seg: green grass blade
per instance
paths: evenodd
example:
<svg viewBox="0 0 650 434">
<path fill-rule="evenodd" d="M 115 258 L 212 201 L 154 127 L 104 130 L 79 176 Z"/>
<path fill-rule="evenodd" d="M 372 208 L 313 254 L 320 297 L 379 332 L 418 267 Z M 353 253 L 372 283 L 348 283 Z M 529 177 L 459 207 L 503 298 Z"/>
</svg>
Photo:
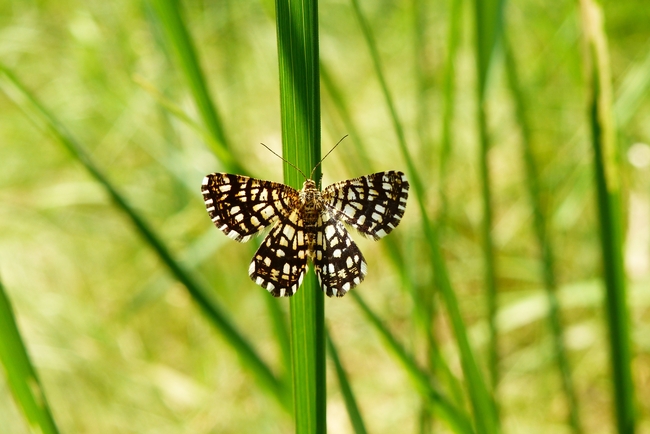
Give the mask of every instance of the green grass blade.
<svg viewBox="0 0 650 434">
<path fill-rule="evenodd" d="M 438 195 L 440 203 L 438 217 L 443 226 L 447 215 L 447 195 L 445 191 L 447 184 L 449 159 L 451 155 L 451 150 L 453 138 L 452 122 L 456 105 L 455 104 L 456 58 L 458 54 L 458 50 L 460 35 L 460 27 L 462 16 L 462 0 L 451 0 L 450 11 L 449 28 L 447 36 L 447 53 L 442 84 L 444 93 L 443 98 L 442 133 L 438 167 L 439 167 L 438 181 L 439 188 Z"/>
<path fill-rule="evenodd" d="M 554 248 L 547 233 L 547 219 L 542 209 L 541 190 L 537 166 L 532 147 L 532 129 L 528 113 L 528 103 L 519 79 L 513 51 L 508 40 L 504 41 L 506 70 L 508 81 L 515 104 L 516 115 L 521 131 L 522 157 L 526 169 L 525 173 L 528 191 L 533 211 L 533 224 L 541 256 L 542 276 L 549 306 L 548 319 L 553 341 L 554 353 L 557 362 L 563 389 L 568 405 L 569 421 L 574 433 L 582 433 L 577 397 L 573 384 L 573 380 L 564 340 L 564 330 L 560 313 L 560 306 L 557 294 L 556 270 Z"/>
<path fill-rule="evenodd" d="M 499 431 L 495 404 L 489 392 L 475 359 L 468 340 L 467 333 L 439 246 L 437 228 L 430 222 L 425 202 L 425 191 L 414 162 L 408 150 L 403 129 L 400 122 L 382 70 L 379 54 L 370 28 L 360 8 L 357 0 L 352 0 L 353 9 L 356 17 L 359 22 L 374 65 L 375 72 L 378 78 L 393 124 L 397 137 L 399 146 L 408 168 L 409 178 L 422 219 L 423 233 L 426 239 L 437 285 L 445 303 L 459 349 L 461 362 L 467 383 L 467 388 L 472 404 L 478 432 L 492 433 Z"/>
<path fill-rule="evenodd" d="M 462 410 L 458 409 L 441 393 L 433 387 L 427 375 L 420 369 L 412 356 L 408 354 L 405 349 L 383 323 L 379 317 L 373 312 L 361 297 L 358 292 L 350 292 L 353 298 L 371 323 L 380 334 L 391 351 L 397 358 L 409 376 L 418 391 L 424 398 L 430 402 L 436 412 L 458 432 L 470 433 L 474 432 L 468 417 Z"/>
<path fill-rule="evenodd" d="M 496 274 L 496 252 L 492 233 L 493 225 L 493 205 L 488 156 L 490 147 L 490 139 L 487 126 L 486 103 L 486 91 L 488 77 L 495 47 L 501 31 L 502 0 L 475 0 L 475 15 L 476 30 L 475 34 L 476 48 L 476 64 L 478 81 L 477 92 L 477 113 L 480 147 L 479 165 L 480 169 L 482 207 L 482 218 L 481 227 L 484 270 L 490 339 L 488 362 L 492 386 L 495 392 L 499 381 L 499 349 L 496 321 L 498 302 Z"/>
<path fill-rule="evenodd" d="M 589 107 L 596 186 L 605 292 L 605 307 L 609 332 L 609 338 L 616 423 L 619 433 L 633 433 L 635 429 L 634 391 L 631 368 L 629 317 L 627 308 L 626 281 L 623 258 L 623 227 L 621 193 L 620 157 L 616 143 L 608 49 L 604 29 L 604 19 L 601 7 L 591 0 L 580 1 L 582 23 L 587 45 L 587 56 L 586 61 L 589 80 L 590 103 Z"/>
<path fill-rule="evenodd" d="M 329 333 L 326 333 L 328 351 L 334 365 L 341 392 L 342 393 L 350 421 L 356 434 L 365 434 L 367 431 L 350 384 L 348 380 L 348 376 L 343 367 L 334 344 Z"/>
<path fill-rule="evenodd" d="M 55 434 L 59 432 L 51 412 L 44 392 L 28 353 L 15 320 L 12 307 L 3 285 L 0 280 L 0 360 L 2 364 L 7 382 L 15 400 L 28 422 L 31 432 L 46 434 Z"/>
<path fill-rule="evenodd" d="M 30 119 L 36 125 L 51 133 L 71 154 L 75 158 L 81 162 L 95 180 L 104 188 L 119 210 L 126 215 L 142 238 L 154 251 L 175 278 L 184 285 L 192 297 L 202 309 L 213 325 L 221 332 L 225 339 L 236 351 L 244 364 L 263 386 L 269 389 L 282 404 L 287 406 L 284 389 L 271 370 L 226 314 L 226 310 L 214 298 L 210 289 L 201 285 L 189 271 L 176 260 L 163 242 L 150 226 L 128 203 L 91 159 L 82 147 L 55 117 L 33 97 L 5 67 L 0 64 L 0 87 Z"/>
<path fill-rule="evenodd" d="M 317 0 L 276 0 L 276 6 L 281 116 L 284 157 L 308 176 L 320 159 L 320 117 L 318 19 Z M 295 425 L 296 433 L 326 433 L 326 379 L 324 311 L 324 295 L 316 281 L 314 273 L 310 270 L 301 288 L 290 300 L 291 324 L 291 343 Z M 285 183 L 299 189 L 304 180 L 298 172 L 285 163 Z M 313 177 L 320 179 L 320 169 Z"/>
<path fill-rule="evenodd" d="M 191 36 L 182 19 L 182 11 L 177 1 L 171 0 L 150 0 L 151 4 L 174 57 L 191 92 L 200 115 L 205 126 L 215 140 L 207 141 L 228 172 L 244 174 L 244 170 L 233 156 L 227 138 L 224 127 L 209 91 L 207 83 L 201 69 Z"/>
</svg>

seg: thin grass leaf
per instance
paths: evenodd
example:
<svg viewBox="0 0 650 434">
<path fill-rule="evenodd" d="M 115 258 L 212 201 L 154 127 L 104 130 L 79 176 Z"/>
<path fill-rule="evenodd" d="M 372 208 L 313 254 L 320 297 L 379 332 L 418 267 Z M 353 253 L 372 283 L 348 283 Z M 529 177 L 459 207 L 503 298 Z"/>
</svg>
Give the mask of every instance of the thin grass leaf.
<svg viewBox="0 0 650 434">
<path fill-rule="evenodd" d="M 284 158 L 306 174 L 310 173 L 320 159 L 320 120 L 318 14 L 317 0 L 276 0 L 276 22 L 277 26 L 281 116 Z M 317 283 L 314 273 L 310 270 L 303 283 L 302 288 L 290 299 L 291 325 L 291 344 L 294 402 L 295 431 L 300 434 L 315 433 L 326 434 L 326 383 L 324 305 L 324 294 Z M 284 168 L 285 183 L 299 189 L 304 180 L 298 172 L 285 163 Z M 320 179 L 320 170 L 316 170 L 315 179 Z"/>
<path fill-rule="evenodd" d="M 493 205 L 488 156 L 490 147 L 490 140 L 487 126 L 486 109 L 486 95 L 487 81 L 494 50 L 501 33 L 502 0 L 475 0 L 476 26 L 476 64 L 478 80 L 477 93 L 477 113 L 480 147 L 479 165 L 480 171 L 482 206 L 482 220 L 481 225 L 483 258 L 484 264 L 484 277 L 488 310 L 488 324 L 490 336 L 489 355 L 489 369 L 493 391 L 496 391 L 499 380 L 499 349 L 496 319 L 498 304 L 496 273 L 496 256 L 495 245 L 492 233 L 493 223 Z"/>
<path fill-rule="evenodd" d="M 425 203 L 425 192 L 417 170 L 408 150 L 403 129 L 400 122 L 382 70 L 379 54 L 370 28 L 360 8 L 357 0 L 352 0 L 353 10 L 360 25 L 373 62 L 374 69 L 378 79 L 397 137 L 400 149 L 408 168 L 410 182 L 421 214 L 423 234 L 426 239 L 437 285 L 445 303 L 459 349 L 461 362 L 467 383 L 467 389 L 473 406 L 475 420 L 478 432 L 492 433 L 499 431 L 497 414 L 494 401 L 489 393 L 470 346 L 465 326 L 460 311 L 439 246 L 437 229 L 429 219 Z"/>
<path fill-rule="evenodd" d="M 57 141 L 70 152 L 72 156 L 81 162 L 91 175 L 104 189 L 120 211 L 125 214 L 143 239 L 153 250 L 175 278 L 182 283 L 210 321 L 239 355 L 242 362 L 260 383 L 278 399 L 285 409 L 289 407 L 286 399 L 286 391 L 282 384 L 227 315 L 225 310 L 214 297 L 213 291 L 205 287 L 182 265 L 174 257 L 160 238 L 151 227 L 129 204 L 92 160 L 87 153 L 59 121 L 33 97 L 6 67 L 0 65 L 0 87 L 28 117 L 36 126 L 52 134 Z"/>
<path fill-rule="evenodd" d="M 334 365 L 341 392 L 343 396 L 347 412 L 354 431 L 357 434 L 365 434 L 367 431 L 353 392 L 350 384 L 348 380 L 348 376 L 343 367 L 334 344 L 328 331 L 326 334 L 328 351 Z"/>
<path fill-rule="evenodd" d="M 183 21 L 181 8 L 175 0 L 150 0 L 150 4 L 155 12 L 167 41 L 193 97 L 199 113 L 205 126 L 215 140 L 207 141 L 228 172 L 242 174 L 246 173 L 239 163 L 233 156 L 224 128 L 216 107 L 210 95 L 208 85 L 202 72 L 190 34 Z"/>
<path fill-rule="evenodd" d="M 609 59 L 606 36 L 604 30 L 604 19 L 601 7 L 591 0 L 580 0 L 582 25 L 587 45 L 585 61 L 590 93 L 589 110 L 595 173 L 598 211 L 600 223 L 600 235 L 604 281 L 606 293 L 605 308 L 607 315 L 614 396 L 614 402 L 618 433 L 631 433 L 635 431 L 636 419 L 634 405 L 634 391 L 631 368 L 629 317 L 627 305 L 626 280 L 623 258 L 623 222 L 622 215 L 620 167 L 620 155 L 616 144 Z"/>
<path fill-rule="evenodd" d="M 420 394 L 429 401 L 436 412 L 444 420 L 457 432 L 473 433 L 474 432 L 468 416 L 461 410 L 457 408 L 440 392 L 432 385 L 427 375 L 420 369 L 412 356 L 408 354 L 405 349 L 383 323 L 379 317 L 374 313 L 361 297 L 358 292 L 351 292 L 352 296 L 368 319 L 375 327 L 389 348 L 397 358 Z"/>
<path fill-rule="evenodd" d="M 455 84 L 456 70 L 455 66 L 459 43 L 460 35 L 460 27 L 462 16 L 462 0 L 451 0 L 450 10 L 449 27 L 447 38 L 447 49 L 442 86 L 444 94 L 443 99 L 442 132 L 439 160 L 438 184 L 439 210 L 438 214 L 439 224 L 444 226 L 447 214 L 448 202 L 446 190 L 447 184 L 449 160 L 451 155 L 451 150 L 453 139 L 453 134 L 452 123 L 455 110 Z"/>
<path fill-rule="evenodd" d="M 532 147 L 532 130 L 528 112 L 528 103 L 519 79 L 513 50 L 509 42 L 504 38 L 506 72 L 510 88 L 515 104 L 515 109 L 521 132 L 522 158 L 526 168 L 525 172 L 529 197 L 533 211 L 533 217 L 534 228 L 541 256 L 541 270 L 549 308 L 548 319 L 553 341 L 554 353 L 557 362 L 563 389 L 568 405 L 568 414 L 569 422 L 575 434 L 582 433 L 577 397 L 574 389 L 572 376 L 564 339 L 564 330 L 560 313 L 560 306 L 557 294 L 557 286 L 554 248 L 547 233 L 547 218 L 542 208 L 541 190 L 537 166 Z"/>
<path fill-rule="evenodd" d="M 26 346 L 18 329 L 11 304 L 0 280 L 0 360 L 2 364 L 7 382 L 17 404 L 23 413 L 29 425 L 30 431 L 34 433 L 51 434 L 58 434 L 58 429 L 52 414 L 43 389 L 34 367 L 27 352 Z"/>
</svg>

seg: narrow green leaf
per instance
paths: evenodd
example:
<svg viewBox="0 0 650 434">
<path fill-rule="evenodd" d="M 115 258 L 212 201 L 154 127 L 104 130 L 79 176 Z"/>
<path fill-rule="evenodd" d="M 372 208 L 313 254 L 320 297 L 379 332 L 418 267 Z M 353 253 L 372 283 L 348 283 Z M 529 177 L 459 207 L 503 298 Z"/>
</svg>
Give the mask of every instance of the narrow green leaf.
<svg viewBox="0 0 650 434">
<path fill-rule="evenodd" d="M 438 176 L 439 182 L 439 210 L 438 217 L 441 222 L 440 224 L 444 226 L 447 214 L 447 195 L 445 191 L 447 183 L 449 161 L 453 139 L 452 121 L 454 116 L 455 106 L 456 57 L 457 57 L 460 35 L 460 27 L 462 16 L 462 0 L 451 0 L 451 6 L 449 23 L 449 28 L 447 36 L 447 50 L 442 87 L 444 93 L 443 100 L 442 133 L 439 160 L 439 172 Z"/>
<path fill-rule="evenodd" d="M 620 157 L 615 134 L 609 57 L 602 10 L 598 4 L 592 0 L 580 0 L 582 25 L 587 45 L 585 62 L 589 79 L 589 118 L 591 129 L 598 212 L 600 223 L 600 234 L 604 280 L 606 295 L 605 308 L 607 315 L 617 429 L 619 433 L 633 433 L 636 425 L 634 403 L 634 391 L 631 368 L 629 321 L 625 272 L 623 258 L 623 229 L 620 170 Z"/>
<path fill-rule="evenodd" d="M 476 44 L 476 66 L 478 79 L 477 94 L 477 113 L 480 147 L 479 165 L 480 171 L 482 206 L 482 218 L 481 227 L 484 268 L 484 277 L 488 310 L 488 323 L 490 335 L 489 356 L 489 368 L 493 390 L 496 390 L 499 380 L 499 363 L 498 338 L 496 323 L 496 317 L 498 306 L 498 301 L 496 275 L 496 253 L 492 234 L 493 218 L 492 191 L 488 158 L 490 146 L 490 139 L 487 127 L 486 100 L 486 92 L 488 76 L 495 47 L 501 33 L 502 0 L 475 0 Z"/>
<path fill-rule="evenodd" d="M 224 127 L 212 98 L 211 98 L 208 85 L 203 74 L 190 33 L 183 22 L 182 11 L 177 1 L 171 0 L 150 0 L 164 34 L 193 97 L 204 124 L 214 140 L 207 141 L 228 172 L 242 174 L 247 173 L 233 157 L 226 135 Z"/>
<path fill-rule="evenodd" d="M 463 411 L 457 408 L 440 392 L 433 386 L 428 377 L 418 366 L 413 357 L 407 353 L 403 345 L 401 345 L 395 337 L 359 295 L 358 290 L 350 293 L 368 319 L 375 327 L 382 337 L 389 348 L 397 358 L 409 376 L 418 391 L 424 398 L 430 402 L 435 412 L 439 414 L 455 431 L 459 432 L 470 433 L 474 432 L 468 417 Z"/>
<path fill-rule="evenodd" d="M 276 0 L 281 119 L 284 157 L 302 171 L 305 175 L 309 175 L 320 159 L 320 99 L 318 29 L 318 4 L 316 0 Z M 317 283 L 314 273 L 310 270 L 300 290 L 290 300 L 291 324 L 291 346 L 296 433 L 326 433 L 326 393 L 324 303 L 324 294 Z M 284 167 L 285 183 L 299 189 L 305 179 L 286 162 Z M 320 170 L 316 170 L 315 179 L 320 179 Z"/>
<path fill-rule="evenodd" d="M 51 412 L 44 392 L 28 353 L 15 320 L 12 307 L 3 285 L 0 280 L 0 357 L 7 382 L 16 402 L 27 420 L 31 433 L 58 434 L 58 430 Z"/>
<path fill-rule="evenodd" d="M 351 386 L 348 380 L 348 376 L 343 367 L 334 344 L 328 331 L 326 334 L 328 351 L 334 365 L 337 376 L 348 414 L 355 433 L 360 434 L 364 434 L 367 432 Z"/>
</svg>

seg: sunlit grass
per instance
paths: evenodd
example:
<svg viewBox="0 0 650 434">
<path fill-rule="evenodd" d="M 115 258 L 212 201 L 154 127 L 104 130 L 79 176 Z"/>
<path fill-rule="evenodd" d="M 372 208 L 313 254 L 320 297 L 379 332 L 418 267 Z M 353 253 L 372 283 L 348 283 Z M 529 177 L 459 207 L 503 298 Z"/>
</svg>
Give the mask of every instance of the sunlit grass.
<svg viewBox="0 0 650 434">
<path fill-rule="evenodd" d="M 323 150 L 329 150 L 345 133 L 351 136 L 323 163 L 324 184 L 381 170 L 404 170 L 413 184 L 407 212 L 396 232 L 377 243 L 353 234 L 369 263 L 368 279 L 343 299 L 325 300 L 324 318 L 338 357 L 329 364 L 325 390 L 328 432 L 490 432 L 498 425 L 487 405 L 496 398 L 502 432 L 571 432 L 615 432 L 615 408 L 629 422 L 630 395 L 624 388 L 613 394 L 612 379 L 633 375 L 638 433 L 649 427 L 647 338 L 650 270 L 650 182 L 648 41 L 640 35 L 650 19 L 642 2 L 605 4 L 604 15 L 612 80 L 611 116 L 616 122 L 622 180 L 619 202 L 597 203 L 592 130 L 603 116 L 589 117 L 595 71 L 582 42 L 585 20 L 575 2 L 550 6 L 531 2 L 506 4 L 500 30 L 507 32 L 509 65 L 499 42 L 488 67 L 477 76 L 477 32 L 489 32 L 475 22 L 474 4 L 455 1 L 444 3 L 319 2 Z M 77 4 L 65 1 L 34 4 L 11 1 L 0 4 L 0 50 L 6 71 L 0 83 L 0 277 L 60 432 L 242 432 L 292 432 L 296 418 L 292 417 L 289 301 L 275 299 L 248 279 L 247 267 L 259 237 L 245 247 L 222 236 L 208 219 L 199 192 L 204 174 L 227 170 L 282 182 L 283 163 L 259 145 L 261 141 L 280 152 L 291 117 L 281 118 L 280 83 L 291 84 L 278 70 L 277 31 L 273 2 L 182 3 L 180 16 L 168 1 Z M 499 340 L 498 352 L 490 345 L 481 236 L 485 194 L 481 190 L 477 96 L 482 79 L 492 199 L 489 204 L 495 260 L 494 330 Z M 627 277 L 630 340 L 608 320 L 606 305 L 626 306 L 605 296 L 600 237 L 616 233 L 622 251 L 616 279 Z M 7 383 L 0 381 L 0 419 L 8 433 L 29 433 L 28 424 Z M 318 159 L 312 139 L 292 139 L 304 167 Z M 491 375 L 490 351 L 495 354 L 499 381 L 493 396 L 489 387 Z M 633 370 L 625 372 L 625 357 L 610 358 L 628 343 Z M 601 225 L 604 208 L 621 217 Z M 544 245 L 551 245 L 554 263 L 549 266 Z M 516 66 L 516 85 L 507 74 Z M 612 372 L 611 359 L 624 366 Z"/>
</svg>

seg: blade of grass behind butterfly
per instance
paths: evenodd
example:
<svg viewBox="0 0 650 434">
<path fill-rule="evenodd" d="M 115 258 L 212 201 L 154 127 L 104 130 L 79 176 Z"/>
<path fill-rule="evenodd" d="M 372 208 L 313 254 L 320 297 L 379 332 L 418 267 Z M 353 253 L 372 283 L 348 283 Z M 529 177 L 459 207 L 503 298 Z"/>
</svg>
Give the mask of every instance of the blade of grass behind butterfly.
<svg viewBox="0 0 650 434">
<path fill-rule="evenodd" d="M 26 346 L 18 328 L 10 301 L 4 289 L 2 282 L 0 280 L 0 360 L 2 364 L 7 382 L 17 404 L 23 413 L 32 432 L 39 432 L 45 434 L 58 434 L 58 430 L 47 401 L 45 393 L 27 351 Z"/>
<path fill-rule="evenodd" d="M 178 2 L 171 0 L 150 0 L 149 3 L 155 12 L 156 22 L 163 32 L 175 59 L 190 90 L 198 111 L 205 126 L 215 140 L 208 141 L 216 155 L 230 173 L 244 173 L 243 169 L 234 157 L 228 141 L 226 133 L 213 100 L 210 95 L 208 85 L 203 74 L 190 34 L 183 21 L 181 9 Z"/>
<path fill-rule="evenodd" d="M 605 306 L 609 336 L 610 353 L 616 422 L 618 433 L 634 433 L 636 422 L 630 348 L 629 319 L 626 290 L 626 278 L 623 257 L 623 228 L 621 189 L 621 166 L 616 140 L 612 102 L 611 77 L 609 67 L 609 56 L 602 9 L 594 0 L 580 0 L 581 23 L 586 41 L 585 60 L 588 88 L 590 94 L 589 109 L 594 168 L 599 219 L 603 274 L 606 298 Z"/>
<path fill-rule="evenodd" d="M 346 373 L 339 358 L 338 353 L 329 333 L 329 331 L 326 331 L 327 346 L 330 357 L 334 365 L 341 392 L 343 396 L 347 412 L 354 431 L 357 434 L 365 434 L 366 432 L 365 424 L 363 420 Z"/>
<path fill-rule="evenodd" d="M 283 153 L 284 158 L 308 176 L 320 159 L 320 101 L 318 27 L 318 0 L 276 0 L 276 16 Z M 302 287 L 290 300 L 291 323 L 291 342 L 295 429 L 298 434 L 317 433 L 326 434 L 326 381 L 324 310 L 324 293 L 319 289 L 314 272 L 310 270 L 304 280 Z M 285 162 L 284 176 L 286 184 L 299 189 L 304 180 L 300 174 Z M 320 179 L 320 167 L 314 175 L 314 179 Z"/>
<path fill-rule="evenodd" d="M 408 354 L 404 347 L 402 346 L 380 319 L 369 307 L 356 290 L 349 293 L 355 300 L 362 311 L 380 334 L 388 348 L 393 352 L 415 386 L 417 391 L 426 399 L 430 402 L 433 408 L 440 417 L 451 425 L 456 432 L 473 433 L 474 431 L 469 416 L 460 408 L 458 408 L 433 386 L 430 378 L 417 365 L 412 355 Z"/>
<path fill-rule="evenodd" d="M 438 242 L 437 227 L 429 220 L 425 202 L 425 192 L 413 160 L 410 155 L 401 123 L 398 118 L 394 104 L 384 77 L 378 51 L 370 28 L 359 7 L 358 0 L 351 0 L 356 18 L 359 22 L 372 58 L 373 64 L 398 140 L 399 147 L 408 167 L 411 185 L 420 211 L 423 234 L 427 242 L 436 282 L 445 303 L 459 350 L 461 363 L 467 384 L 467 390 L 473 406 L 476 425 L 479 432 L 493 433 L 500 431 L 495 404 L 479 369 L 468 339 L 466 328 L 463 321 L 455 294 L 452 289 L 448 274 Z"/>
<path fill-rule="evenodd" d="M 182 265 L 177 261 L 151 226 L 144 220 L 118 191 L 91 159 L 82 147 L 65 128 L 16 78 L 7 68 L 0 64 L 0 88 L 26 115 L 36 126 L 49 133 L 81 163 L 95 180 L 102 186 L 117 208 L 125 214 L 133 225 L 136 231 L 153 250 L 170 272 L 188 291 L 192 297 L 202 309 L 206 316 L 238 354 L 243 364 L 256 379 L 287 409 L 286 391 L 282 384 L 229 317 L 214 296 L 214 292 L 200 284 L 196 278 Z"/>
<path fill-rule="evenodd" d="M 438 225 L 443 228 L 446 225 L 448 202 L 446 191 L 449 161 L 451 154 L 451 150 L 453 139 L 453 130 L 452 125 L 455 109 L 455 75 L 456 71 L 455 64 L 458 51 L 460 35 L 460 27 L 462 16 L 462 0 L 451 0 L 450 10 L 449 27 L 447 37 L 447 50 L 443 75 L 443 99 L 442 132 L 439 157 L 438 190 L 438 196 L 439 200 L 438 209 Z"/>
<path fill-rule="evenodd" d="M 521 133 L 522 157 L 524 163 L 527 186 L 533 212 L 533 224 L 541 258 L 541 271 L 549 307 L 548 319 L 553 342 L 554 351 L 568 408 L 569 423 L 576 434 L 582 432 L 577 399 L 573 384 L 573 380 L 564 340 L 564 328 L 562 322 L 557 294 L 557 286 L 554 248 L 547 232 L 548 225 L 546 216 L 542 208 L 541 190 L 537 166 L 532 147 L 532 131 L 528 113 L 528 104 L 519 80 L 514 54 L 509 39 L 504 37 L 505 64 L 508 82 L 514 100 L 516 115 Z"/>
<path fill-rule="evenodd" d="M 358 169 L 360 173 L 369 173 L 373 171 L 369 163 L 370 159 L 366 157 L 366 148 L 363 141 L 358 133 L 358 129 L 347 108 L 347 104 L 335 81 L 324 64 L 321 64 L 321 74 L 324 86 L 340 117 L 355 146 L 360 158 L 355 158 L 355 162 L 351 163 L 348 159 L 342 159 L 343 163 L 348 166 L 355 164 L 363 168 Z M 413 286 L 413 281 L 407 272 L 404 258 L 398 246 L 398 239 L 392 235 L 382 239 L 380 244 L 389 255 L 393 263 L 395 271 L 401 276 L 403 285 L 408 288 Z M 457 404 L 462 405 L 462 395 L 459 382 L 439 352 L 434 350 L 430 353 L 430 358 L 444 378 L 444 382 L 450 386 Z M 370 312 L 373 317 L 378 317 L 368 306 L 364 307 Z M 412 367 L 417 365 L 414 360 L 404 366 Z M 371 321 L 372 326 L 377 326 L 380 322 Z M 414 290 L 410 289 L 409 293 L 414 294 Z M 355 166 L 348 170 L 356 170 Z M 380 331 L 380 334 L 385 334 L 385 331 Z M 416 305 L 420 304 L 414 299 Z M 430 324 L 424 324 L 426 328 Z"/>
<path fill-rule="evenodd" d="M 245 175 L 248 173 L 237 160 L 227 139 L 227 135 L 216 106 L 210 95 L 209 88 L 202 71 L 190 33 L 183 20 L 182 11 L 178 2 L 171 0 L 150 0 L 158 23 L 163 32 L 175 59 L 190 90 L 197 109 L 210 138 L 207 142 L 228 172 Z M 283 357 L 287 356 L 286 347 L 289 336 L 280 319 L 283 315 L 278 303 L 267 303 L 273 327 Z M 288 366 L 289 360 L 284 358 L 281 366 Z M 254 250 L 252 244 L 250 249 Z"/>
<path fill-rule="evenodd" d="M 475 12 L 475 53 L 477 76 L 477 113 L 480 150 L 479 159 L 481 186 L 482 210 L 482 220 L 481 225 L 483 258 L 488 320 L 490 339 L 488 355 L 488 365 L 493 393 L 496 393 L 499 380 L 499 344 L 496 323 L 498 304 L 496 268 L 496 250 L 492 232 L 493 226 L 493 208 L 492 191 L 488 157 L 491 144 L 487 124 L 487 81 L 494 50 L 501 31 L 502 0 L 475 0 L 474 4 Z"/>
</svg>

